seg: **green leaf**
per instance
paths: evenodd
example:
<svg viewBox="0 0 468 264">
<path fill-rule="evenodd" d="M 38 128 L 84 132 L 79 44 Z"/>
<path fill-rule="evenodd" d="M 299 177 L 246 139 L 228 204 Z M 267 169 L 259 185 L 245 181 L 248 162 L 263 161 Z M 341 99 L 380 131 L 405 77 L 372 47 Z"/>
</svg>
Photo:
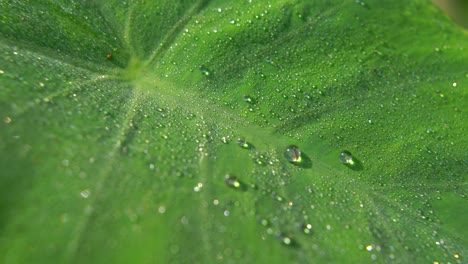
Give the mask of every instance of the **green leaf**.
<svg viewBox="0 0 468 264">
<path fill-rule="evenodd" d="M 0 113 L 2 118 L 0 134 L 0 263 L 12 263 L 207 263 L 220 262 L 243 263 L 358 263 L 367 262 L 428 263 L 465 262 L 468 255 L 467 206 L 467 136 L 468 34 L 427 1 L 195 1 L 26 1 L 1 1 L 0 6 Z M 302 153 L 300 163 L 290 163 L 283 154 L 288 145 L 297 145 Z M 345 149 L 354 156 L 355 165 L 342 165 L 337 157 Z"/>
</svg>

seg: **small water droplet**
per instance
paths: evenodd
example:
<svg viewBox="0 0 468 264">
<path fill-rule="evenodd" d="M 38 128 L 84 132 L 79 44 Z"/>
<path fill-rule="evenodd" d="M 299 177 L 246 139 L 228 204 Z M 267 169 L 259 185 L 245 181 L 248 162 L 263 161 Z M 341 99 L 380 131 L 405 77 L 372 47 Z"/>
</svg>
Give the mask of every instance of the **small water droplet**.
<svg viewBox="0 0 468 264">
<path fill-rule="evenodd" d="M 248 103 L 253 103 L 253 98 L 249 95 L 244 95 L 243 98 L 244 101 Z"/>
<path fill-rule="evenodd" d="M 312 234 L 312 225 L 307 223 L 303 223 L 305 224 L 301 224 L 300 227 L 300 231 L 304 233 L 305 234 L 309 235 Z"/>
<path fill-rule="evenodd" d="M 250 144 L 244 139 L 246 138 L 241 137 L 239 138 L 238 138 L 236 142 L 240 147 L 245 148 L 250 148 Z"/>
<path fill-rule="evenodd" d="M 281 233 L 277 233 L 276 236 L 281 242 L 284 245 L 288 246 L 292 246 L 294 245 L 294 241 L 291 235 Z"/>
<path fill-rule="evenodd" d="M 300 148 L 294 145 L 290 145 L 288 146 L 287 146 L 284 152 L 284 156 L 286 159 L 287 160 L 292 163 L 299 163 L 301 160 L 301 153 Z"/>
<path fill-rule="evenodd" d="M 366 246 L 366 249 L 367 251 L 371 251 L 375 248 L 370 244 Z"/>
<path fill-rule="evenodd" d="M 202 73 L 204 75 L 208 77 L 210 75 L 210 71 L 204 66 L 202 66 L 201 65 L 200 70 Z"/>
<path fill-rule="evenodd" d="M 166 211 L 166 207 L 165 206 L 161 206 L 158 208 L 158 212 L 161 214 L 164 214 Z"/>
<path fill-rule="evenodd" d="M 453 258 L 459 259 L 460 255 L 457 253 L 456 252 L 453 256 L 455 257 Z"/>
<path fill-rule="evenodd" d="M 7 116 L 8 117 L 4 117 L 3 121 L 5 121 L 3 122 L 7 124 L 11 123 L 12 119 L 11 118 Z"/>
<path fill-rule="evenodd" d="M 201 183 L 199 183 L 192 189 L 196 192 L 200 192 L 203 187 L 203 184 Z"/>
<path fill-rule="evenodd" d="M 341 163 L 346 164 L 353 165 L 354 163 L 353 157 L 352 154 L 348 151 L 342 151 L 339 156 L 339 159 Z"/>
<path fill-rule="evenodd" d="M 279 202 L 282 202 L 284 200 L 283 197 L 282 197 L 279 195 L 275 193 L 273 193 L 272 196 L 273 199 Z"/>
<path fill-rule="evenodd" d="M 80 196 L 85 199 L 86 199 L 90 196 L 90 192 L 87 188 L 86 190 L 84 190 L 80 192 Z"/>
<path fill-rule="evenodd" d="M 227 174 L 229 175 L 225 175 L 224 182 L 225 180 L 226 185 L 230 187 L 237 188 L 241 187 L 241 184 L 239 180 L 234 176 Z"/>
<path fill-rule="evenodd" d="M 222 143 L 226 144 L 230 141 L 230 137 L 229 136 L 225 136 L 221 138 Z"/>
</svg>

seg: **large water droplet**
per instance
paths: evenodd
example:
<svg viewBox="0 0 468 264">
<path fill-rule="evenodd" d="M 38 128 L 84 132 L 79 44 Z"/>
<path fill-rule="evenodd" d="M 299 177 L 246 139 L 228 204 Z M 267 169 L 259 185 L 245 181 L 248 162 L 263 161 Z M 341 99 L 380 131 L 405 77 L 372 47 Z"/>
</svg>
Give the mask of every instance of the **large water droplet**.
<svg viewBox="0 0 468 264">
<path fill-rule="evenodd" d="M 353 157 L 351 153 L 348 151 L 342 151 L 339 156 L 339 158 L 340 162 L 344 164 L 353 165 L 354 163 Z"/>
<path fill-rule="evenodd" d="M 290 162 L 295 163 L 299 163 L 301 160 L 301 153 L 300 148 L 294 145 L 290 145 L 288 146 L 287 146 L 284 152 L 284 157 Z"/>
</svg>

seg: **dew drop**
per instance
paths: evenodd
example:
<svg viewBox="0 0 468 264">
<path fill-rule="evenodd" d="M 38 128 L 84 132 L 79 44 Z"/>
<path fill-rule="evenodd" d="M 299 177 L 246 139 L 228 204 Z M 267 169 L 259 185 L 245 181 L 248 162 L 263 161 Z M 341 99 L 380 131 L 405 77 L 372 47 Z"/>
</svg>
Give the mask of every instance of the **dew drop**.
<svg viewBox="0 0 468 264">
<path fill-rule="evenodd" d="M 204 75 L 208 77 L 210 75 L 210 71 L 204 66 L 202 66 L 201 65 L 200 70 L 202 73 Z"/>
<path fill-rule="evenodd" d="M 236 142 L 240 147 L 245 148 L 250 148 L 250 144 L 244 139 L 246 138 L 241 137 L 239 138 L 238 138 Z"/>
<path fill-rule="evenodd" d="M 277 233 L 276 236 L 281 242 L 284 245 L 288 246 L 292 246 L 294 245 L 294 241 L 291 235 L 289 235 L 281 233 Z"/>
<path fill-rule="evenodd" d="M 224 182 L 225 180 L 226 185 L 230 187 L 237 188 L 241 187 L 241 184 L 239 180 L 234 176 L 227 174 L 229 175 L 225 175 Z"/>
<path fill-rule="evenodd" d="M 283 197 L 282 197 L 279 195 L 275 193 L 273 193 L 272 196 L 273 199 L 279 202 L 282 202 L 284 200 Z"/>
<path fill-rule="evenodd" d="M 203 184 L 201 183 L 199 183 L 192 189 L 196 192 L 200 192 L 202 190 L 203 186 Z"/>
<path fill-rule="evenodd" d="M 12 119 L 11 118 L 7 116 L 8 117 L 4 117 L 3 121 L 5 121 L 3 122 L 7 124 L 11 123 Z"/>
<path fill-rule="evenodd" d="M 288 146 L 287 146 L 284 152 L 284 156 L 286 159 L 287 160 L 292 163 L 299 163 L 301 160 L 301 153 L 300 148 L 294 145 L 290 145 Z"/>
<path fill-rule="evenodd" d="M 310 224 L 302 224 L 300 227 L 301 232 L 303 232 L 303 233 L 308 235 L 312 234 L 312 225 Z"/>
<path fill-rule="evenodd" d="M 348 151 L 342 151 L 339 156 L 339 159 L 341 163 L 346 164 L 353 165 L 354 163 L 353 157 L 352 154 Z"/>
<path fill-rule="evenodd" d="M 243 98 L 244 101 L 248 103 L 253 103 L 253 98 L 249 95 L 244 95 Z"/>
<path fill-rule="evenodd" d="M 229 136 L 225 136 L 221 138 L 221 142 L 225 144 L 226 144 L 230 141 L 230 137 Z"/>
<path fill-rule="evenodd" d="M 90 191 L 87 189 L 84 190 L 80 192 L 80 196 L 85 199 L 87 199 L 90 195 Z"/>
</svg>

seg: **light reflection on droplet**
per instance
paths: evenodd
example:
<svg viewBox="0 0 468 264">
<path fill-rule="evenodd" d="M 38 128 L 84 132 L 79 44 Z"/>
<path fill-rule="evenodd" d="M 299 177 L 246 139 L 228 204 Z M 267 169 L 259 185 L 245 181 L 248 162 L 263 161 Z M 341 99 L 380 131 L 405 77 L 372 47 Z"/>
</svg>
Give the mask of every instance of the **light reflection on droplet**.
<svg viewBox="0 0 468 264">
<path fill-rule="evenodd" d="M 158 212 L 161 214 L 164 214 L 166 211 L 166 207 L 165 206 L 161 206 L 158 208 Z"/>
<path fill-rule="evenodd" d="M 301 152 L 299 148 L 297 146 L 293 145 L 288 145 L 290 146 L 287 146 L 284 152 L 284 156 L 286 159 L 288 161 L 292 163 L 297 163 L 301 162 Z"/>
<path fill-rule="evenodd" d="M 193 190 L 196 192 L 202 191 L 201 190 L 203 186 L 203 184 L 202 183 L 198 183 L 194 188 Z"/>
<path fill-rule="evenodd" d="M 7 124 L 11 123 L 12 120 L 11 117 L 7 117 L 9 116 L 5 117 L 4 117 L 3 121 L 5 121 L 3 122 Z"/>
<path fill-rule="evenodd" d="M 87 199 L 90 195 L 90 191 L 87 189 L 84 190 L 80 192 L 80 196 L 85 199 Z"/>
</svg>

